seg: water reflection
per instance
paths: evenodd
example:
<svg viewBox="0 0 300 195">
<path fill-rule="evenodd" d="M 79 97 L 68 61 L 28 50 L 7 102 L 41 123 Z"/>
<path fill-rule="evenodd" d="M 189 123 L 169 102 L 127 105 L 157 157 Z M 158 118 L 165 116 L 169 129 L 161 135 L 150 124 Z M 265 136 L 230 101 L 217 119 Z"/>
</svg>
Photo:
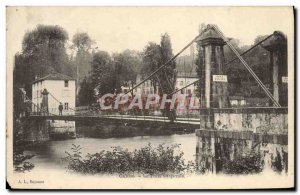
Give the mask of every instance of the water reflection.
<svg viewBox="0 0 300 195">
<path fill-rule="evenodd" d="M 200 172 L 239 174 L 259 173 L 269 168 L 279 172 L 287 172 L 287 146 L 275 144 L 256 144 L 249 140 L 217 139 L 198 137 L 194 133 L 190 134 L 157 136 L 140 136 L 124 138 L 109 138 L 105 139 L 99 138 L 91 138 L 83 137 L 74 139 L 55 141 L 50 141 L 46 142 L 41 145 L 25 152 L 28 154 L 33 154 L 36 156 L 30 160 L 36 167 L 32 170 L 37 172 L 41 170 L 49 169 L 65 171 L 67 164 L 61 160 L 66 156 L 65 151 L 70 151 L 73 145 L 80 145 L 82 149 L 82 157 L 89 153 L 92 154 L 105 150 L 111 151 L 114 148 L 119 146 L 130 151 L 144 147 L 151 143 L 152 147 L 156 147 L 160 144 L 164 144 L 168 146 L 176 144 L 180 144 L 180 151 L 184 153 L 185 162 L 191 161 L 196 162 Z"/>
<path fill-rule="evenodd" d="M 70 151 L 72 144 L 79 145 L 83 148 L 81 151 L 83 155 L 90 153 L 91 154 L 105 150 L 112 150 L 112 147 L 116 147 L 119 146 L 123 148 L 126 148 L 130 151 L 146 146 L 150 143 L 155 147 L 161 144 L 171 145 L 174 144 L 180 144 L 180 151 L 184 152 L 184 159 L 187 161 L 195 161 L 196 149 L 196 137 L 194 133 L 190 134 L 177 135 L 159 136 L 141 136 L 126 138 L 110 138 L 106 139 L 92 138 L 81 138 L 65 140 L 55 141 L 48 141 L 41 145 L 30 150 L 26 151 L 26 153 L 31 154 L 35 154 L 31 161 L 36 165 L 33 171 L 37 171 L 41 169 L 61 169 L 65 170 L 66 164 L 60 160 L 66 156 L 65 151 Z"/>
</svg>

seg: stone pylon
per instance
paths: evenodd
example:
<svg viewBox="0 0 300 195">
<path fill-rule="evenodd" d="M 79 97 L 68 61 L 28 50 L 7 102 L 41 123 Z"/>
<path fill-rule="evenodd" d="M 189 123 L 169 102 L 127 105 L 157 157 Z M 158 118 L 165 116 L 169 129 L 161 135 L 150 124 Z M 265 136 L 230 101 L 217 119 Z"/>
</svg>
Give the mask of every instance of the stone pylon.
<svg viewBox="0 0 300 195">
<path fill-rule="evenodd" d="M 278 31 L 273 32 L 273 36 L 263 43 L 263 47 L 270 52 L 270 86 L 270 90 L 276 101 L 282 106 L 287 106 L 288 100 L 288 85 L 287 80 L 286 80 L 288 75 L 287 62 L 287 40 L 284 34 Z"/>
<path fill-rule="evenodd" d="M 224 75 L 224 51 L 223 47 L 226 43 L 210 25 L 208 24 L 197 41 L 199 54 L 199 62 L 200 84 L 200 101 L 201 109 L 203 110 L 202 114 L 207 115 L 203 117 L 200 116 L 203 120 L 201 127 L 208 128 L 213 128 L 213 113 L 212 108 L 228 108 L 228 83 L 226 82 L 214 81 L 212 77 L 217 76 Z"/>
</svg>

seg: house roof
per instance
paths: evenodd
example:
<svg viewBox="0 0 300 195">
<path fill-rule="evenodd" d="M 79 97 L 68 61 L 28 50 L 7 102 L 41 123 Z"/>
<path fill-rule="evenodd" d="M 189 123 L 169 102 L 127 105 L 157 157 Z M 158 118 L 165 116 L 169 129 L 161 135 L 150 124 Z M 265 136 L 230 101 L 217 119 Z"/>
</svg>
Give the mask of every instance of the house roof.
<svg viewBox="0 0 300 195">
<path fill-rule="evenodd" d="M 75 79 L 67 75 L 66 75 L 59 73 L 52 73 L 48 75 L 38 79 L 37 78 L 34 82 L 33 80 L 33 84 L 41 81 L 48 80 L 75 80 Z"/>
</svg>

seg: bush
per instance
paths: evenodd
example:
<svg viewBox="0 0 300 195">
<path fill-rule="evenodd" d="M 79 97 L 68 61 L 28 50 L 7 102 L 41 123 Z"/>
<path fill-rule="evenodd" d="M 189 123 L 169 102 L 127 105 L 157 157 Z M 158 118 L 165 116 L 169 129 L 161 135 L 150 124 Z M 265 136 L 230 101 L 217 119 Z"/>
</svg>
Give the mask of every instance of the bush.
<svg viewBox="0 0 300 195">
<path fill-rule="evenodd" d="M 32 158 L 35 155 L 27 155 L 14 153 L 13 157 L 14 167 L 15 171 L 19 172 L 23 172 L 32 170 L 34 168 L 34 164 L 30 162 L 27 161 L 27 160 Z"/>
<path fill-rule="evenodd" d="M 14 170 L 18 172 L 23 172 L 32 170 L 34 168 L 34 164 L 28 161 L 30 159 L 35 156 L 33 155 L 25 155 L 24 152 L 25 148 L 28 147 L 28 143 L 27 145 L 23 138 L 24 136 L 23 129 L 25 126 L 26 128 L 28 124 L 23 122 L 23 123 L 19 120 L 14 119 L 13 138 L 13 162 Z"/>
<path fill-rule="evenodd" d="M 98 173 L 107 174 L 132 175 L 141 174 L 145 176 L 175 175 L 182 175 L 190 171 L 194 168 L 194 164 L 190 162 L 186 164 L 183 159 L 183 153 L 175 154 L 175 150 L 180 147 L 178 145 L 174 145 L 168 146 L 160 145 L 154 149 L 149 143 L 148 146 L 142 148 L 134 151 L 130 152 L 126 149 L 119 147 L 113 147 L 113 151 L 102 151 L 98 153 L 92 154 L 87 154 L 83 159 L 80 146 L 73 145 L 71 153 L 66 152 L 67 156 L 63 159 L 68 162 L 68 169 L 72 171 L 87 174 L 94 174 Z"/>
<path fill-rule="evenodd" d="M 223 169 L 224 173 L 229 174 L 253 174 L 262 172 L 263 168 L 263 166 L 260 154 L 252 154 L 252 155 L 244 157 L 240 157 L 232 161 L 230 160 L 224 160 L 225 162 L 223 166 Z"/>
</svg>

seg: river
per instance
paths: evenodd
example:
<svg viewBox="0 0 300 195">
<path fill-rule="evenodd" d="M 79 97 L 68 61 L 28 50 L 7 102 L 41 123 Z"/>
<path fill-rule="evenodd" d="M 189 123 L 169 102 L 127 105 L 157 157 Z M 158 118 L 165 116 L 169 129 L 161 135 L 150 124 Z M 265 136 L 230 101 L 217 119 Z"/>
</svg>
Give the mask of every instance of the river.
<svg viewBox="0 0 300 195">
<path fill-rule="evenodd" d="M 40 146 L 25 152 L 27 154 L 34 154 L 35 156 L 30 160 L 36 167 L 31 171 L 36 172 L 42 170 L 49 169 L 58 170 L 56 171 L 66 170 L 66 165 L 61 159 L 66 156 L 65 151 L 71 151 L 72 144 L 80 145 L 82 149 L 81 151 L 83 155 L 90 153 L 91 154 L 105 150 L 112 150 L 112 147 L 117 147 L 119 146 L 130 151 L 146 146 L 150 143 L 154 148 L 160 144 L 164 144 L 167 146 L 174 144 L 180 144 L 179 150 L 184 153 L 184 159 L 187 161 L 195 161 L 196 147 L 196 139 L 195 132 L 191 134 L 176 135 L 156 136 L 140 136 L 124 138 L 109 138 L 105 139 L 97 138 L 85 138 L 87 137 L 66 140 L 56 141 L 49 141 Z"/>
</svg>

